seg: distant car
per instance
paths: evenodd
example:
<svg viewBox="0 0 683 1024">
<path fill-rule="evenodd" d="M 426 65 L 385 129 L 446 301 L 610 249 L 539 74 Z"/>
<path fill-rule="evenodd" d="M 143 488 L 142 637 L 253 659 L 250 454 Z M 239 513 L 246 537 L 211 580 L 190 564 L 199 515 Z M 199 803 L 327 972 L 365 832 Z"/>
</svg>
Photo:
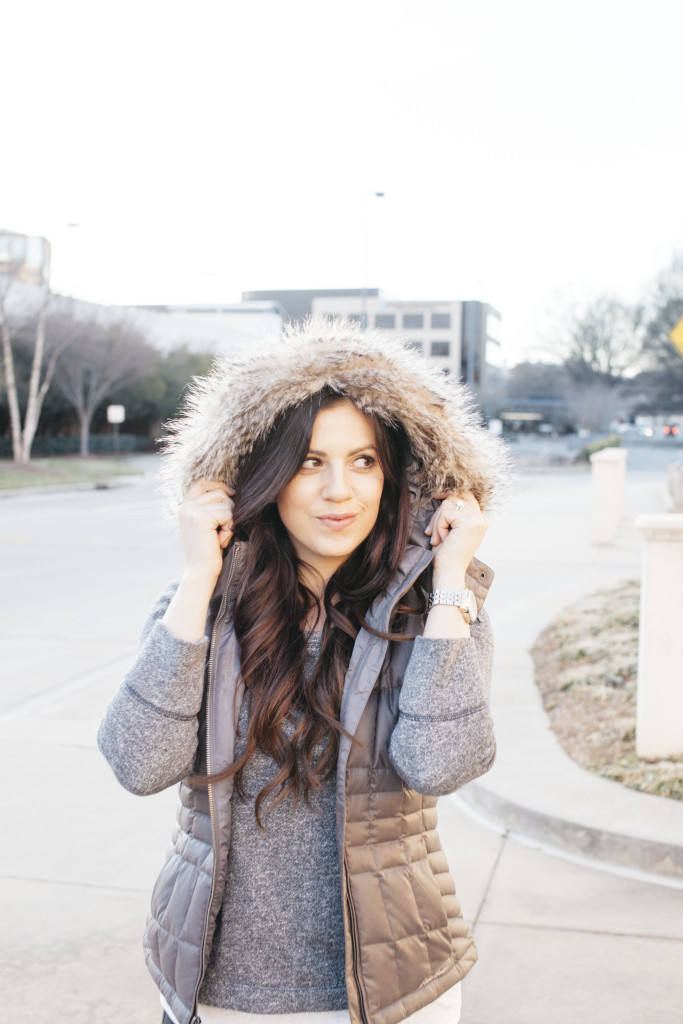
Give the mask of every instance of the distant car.
<svg viewBox="0 0 683 1024">
<path fill-rule="evenodd" d="M 678 425 L 674 424 L 666 424 L 662 426 L 662 431 L 665 436 L 676 437 L 679 433 L 679 429 Z"/>
</svg>

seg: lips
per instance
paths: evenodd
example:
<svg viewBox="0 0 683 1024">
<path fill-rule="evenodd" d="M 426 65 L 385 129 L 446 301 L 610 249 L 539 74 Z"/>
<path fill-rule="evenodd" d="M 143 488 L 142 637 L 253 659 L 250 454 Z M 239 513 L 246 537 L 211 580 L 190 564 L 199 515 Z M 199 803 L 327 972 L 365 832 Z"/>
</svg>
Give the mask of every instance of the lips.
<svg viewBox="0 0 683 1024">
<path fill-rule="evenodd" d="M 341 530 L 355 521 L 357 514 L 331 514 L 329 515 L 316 517 L 319 522 L 330 529 L 335 530 Z"/>
</svg>

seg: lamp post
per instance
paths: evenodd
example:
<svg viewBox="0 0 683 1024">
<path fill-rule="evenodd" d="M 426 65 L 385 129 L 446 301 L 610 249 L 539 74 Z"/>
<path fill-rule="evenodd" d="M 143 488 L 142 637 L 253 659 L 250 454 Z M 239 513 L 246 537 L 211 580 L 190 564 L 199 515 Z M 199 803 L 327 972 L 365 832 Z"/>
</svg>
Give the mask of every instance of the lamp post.
<svg viewBox="0 0 683 1024">
<path fill-rule="evenodd" d="M 363 251 L 363 267 L 362 280 L 361 303 L 361 310 L 362 326 L 366 328 L 367 312 L 367 295 L 368 289 L 367 285 L 368 267 L 369 229 L 370 213 L 371 203 L 373 198 L 383 198 L 386 194 L 382 191 L 375 191 L 368 194 L 366 198 L 364 226 Z"/>
</svg>

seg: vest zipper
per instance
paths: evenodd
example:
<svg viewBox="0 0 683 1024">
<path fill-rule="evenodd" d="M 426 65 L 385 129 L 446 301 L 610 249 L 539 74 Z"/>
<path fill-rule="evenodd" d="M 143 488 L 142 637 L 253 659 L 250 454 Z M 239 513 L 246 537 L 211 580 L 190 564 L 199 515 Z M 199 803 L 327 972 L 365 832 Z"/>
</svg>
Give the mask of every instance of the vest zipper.
<svg viewBox="0 0 683 1024">
<path fill-rule="evenodd" d="M 238 558 L 239 544 L 235 543 L 234 548 L 233 560 L 212 631 L 208 672 L 206 706 L 207 711 L 206 724 L 206 755 L 207 759 L 206 774 L 211 776 L 211 751 L 210 747 L 211 723 L 211 694 L 215 668 L 215 644 L 218 625 L 226 606 L 229 591 Z M 199 989 L 205 972 L 205 941 L 211 907 L 214 898 L 217 864 L 218 844 L 217 840 L 213 798 L 213 785 L 209 783 L 207 787 L 209 802 L 209 807 L 212 831 L 212 840 L 214 855 L 214 860 L 210 893 L 204 925 L 202 939 L 202 947 L 199 977 L 194 995 L 193 1006 L 193 1015 L 189 1024 L 201 1024 L 201 1019 L 196 1013 Z"/>
<path fill-rule="evenodd" d="M 357 922 L 354 908 L 350 894 L 348 875 L 348 869 L 345 863 L 345 880 L 347 908 L 349 913 L 352 951 L 353 973 L 354 981 L 358 995 L 360 1012 L 362 1024 L 369 1024 L 369 1016 L 366 1009 L 365 998 L 362 987 L 358 958 Z"/>
<path fill-rule="evenodd" d="M 358 995 L 360 1012 L 362 1024 L 369 1024 L 370 1018 L 366 1006 L 365 998 L 362 986 L 359 962 L 359 944 L 357 932 L 357 923 L 355 911 L 351 897 L 348 876 L 348 867 L 345 859 L 344 863 L 346 904 L 349 916 L 351 937 L 353 973 L 354 981 Z M 404 584 L 404 588 L 394 601 L 391 608 L 389 617 L 398 603 L 410 590 L 419 576 L 429 563 L 431 559 L 422 564 L 423 559 L 421 557 Z"/>
</svg>

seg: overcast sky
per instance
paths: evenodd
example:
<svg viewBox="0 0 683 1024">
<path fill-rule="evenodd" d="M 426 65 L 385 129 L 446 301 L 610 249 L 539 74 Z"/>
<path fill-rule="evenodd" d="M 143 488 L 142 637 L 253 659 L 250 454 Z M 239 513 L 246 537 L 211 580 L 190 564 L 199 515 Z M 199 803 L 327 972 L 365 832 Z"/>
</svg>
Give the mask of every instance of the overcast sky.
<svg viewBox="0 0 683 1024">
<path fill-rule="evenodd" d="M 547 310 L 609 290 L 634 299 L 683 243 L 683 4 L 678 0 L 349 0 L 184 0 L 14 3 L 3 15 L 0 228 L 46 235 L 53 244 L 53 287 L 82 298 L 117 303 L 237 301 L 244 289 L 379 286 L 398 298 L 482 298 L 496 306 L 503 316 L 508 362 L 514 363 L 541 344 Z"/>
</svg>

